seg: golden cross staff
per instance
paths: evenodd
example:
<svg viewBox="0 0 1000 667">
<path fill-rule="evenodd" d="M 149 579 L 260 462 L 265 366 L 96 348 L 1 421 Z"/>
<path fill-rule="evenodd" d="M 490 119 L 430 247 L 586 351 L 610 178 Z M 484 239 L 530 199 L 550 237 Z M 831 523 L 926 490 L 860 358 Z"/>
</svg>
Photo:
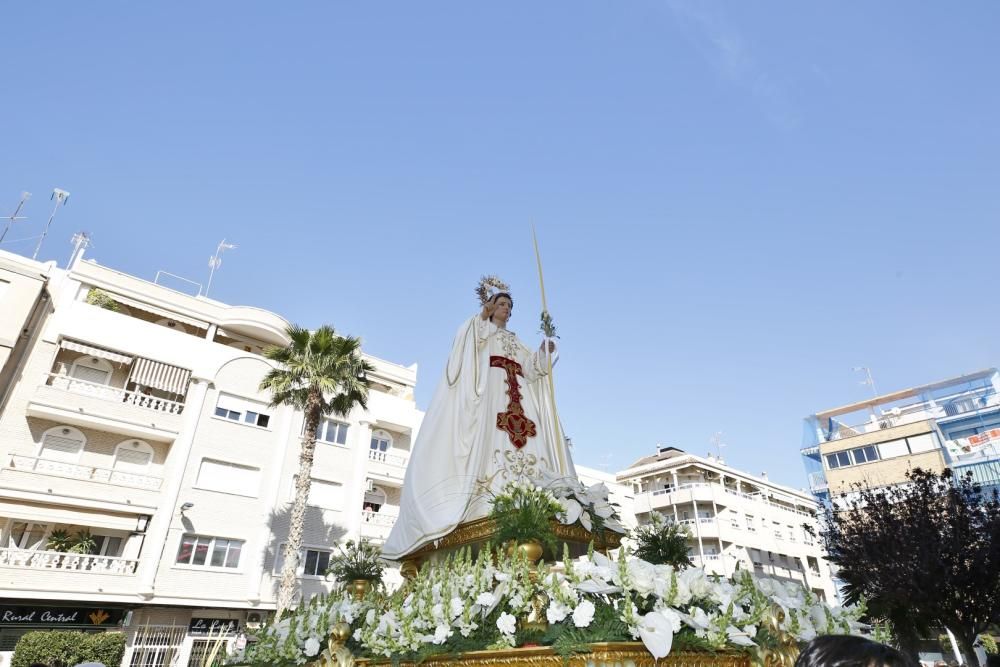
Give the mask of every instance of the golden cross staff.
<svg viewBox="0 0 1000 667">
<path fill-rule="evenodd" d="M 552 354 L 548 348 L 549 340 L 554 334 L 554 327 L 547 306 L 542 266 L 535 227 L 532 223 L 532 233 L 540 283 L 542 306 L 542 312 L 541 316 L 543 332 L 546 336 L 545 351 L 548 362 L 548 381 L 549 395 L 554 423 L 553 425 L 556 438 L 556 453 L 558 457 L 559 471 L 563 474 L 568 473 L 568 466 L 564 458 L 563 449 L 565 445 L 561 432 L 555 399 L 554 387 Z"/>
</svg>

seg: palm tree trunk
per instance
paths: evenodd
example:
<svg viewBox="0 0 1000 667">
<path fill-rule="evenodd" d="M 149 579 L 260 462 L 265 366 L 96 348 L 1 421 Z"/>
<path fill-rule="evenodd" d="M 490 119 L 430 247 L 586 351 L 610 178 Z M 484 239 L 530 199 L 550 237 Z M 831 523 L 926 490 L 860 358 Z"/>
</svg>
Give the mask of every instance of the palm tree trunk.
<svg viewBox="0 0 1000 667">
<path fill-rule="evenodd" d="M 298 472 L 295 487 L 295 497 L 291 511 L 288 537 L 284 553 L 284 561 L 277 601 L 276 617 L 281 618 L 285 611 L 292 607 L 298 587 L 298 569 L 306 509 L 311 483 L 311 475 L 316 445 L 315 433 L 321 417 L 320 394 L 318 389 L 313 389 L 310 393 L 305 412 L 305 431 L 300 452 Z"/>
</svg>

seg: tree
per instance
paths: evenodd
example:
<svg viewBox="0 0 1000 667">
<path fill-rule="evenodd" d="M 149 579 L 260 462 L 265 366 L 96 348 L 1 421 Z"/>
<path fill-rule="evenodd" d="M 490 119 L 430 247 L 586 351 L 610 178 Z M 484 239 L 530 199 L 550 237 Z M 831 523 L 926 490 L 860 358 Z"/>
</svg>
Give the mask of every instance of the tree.
<svg viewBox="0 0 1000 667">
<path fill-rule="evenodd" d="M 306 507 L 311 483 L 311 474 L 315 452 L 317 430 L 323 417 L 332 414 L 345 417 L 356 405 L 366 410 L 369 384 L 367 376 L 374 368 L 361 357 L 359 339 L 337 335 L 331 326 L 323 326 L 313 332 L 291 324 L 286 331 L 290 341 L 285 347 L 270 347 L 264 352 L 267 358 L 277 363 L 278 367 L 269 371 L 260 383 L 260 390 L 271 392 L 273 406 L 289 405 L 304 412 L 305 421 L 289 529 L 277 602 L 277 617 L 292 606 L 297 586 L 297 575 Z"/>
<path fill-rule="evenodd" d="M 1000 618 L 1000 502 L 995 491 L 985 495 L 969 474 L 958 478 L 947 468 L 940 475 L 917 468 L 908 473 L 905 484 L 880 488 L 855 487 L 855 492 L 834 501 L 824 514 L 824 538 L 829 561 L 839 568 L 838 576 L 845 582 L 845 597 L 850 604 L 866 599 L 868 612 L 873 619 L 884 619 L 891 624 L 902 649 L 916 658 L 916 640 L 936 626 L 951 629 L 969 665 L 978 665 L 972 645 L 977 635 Z"/>
</svg>

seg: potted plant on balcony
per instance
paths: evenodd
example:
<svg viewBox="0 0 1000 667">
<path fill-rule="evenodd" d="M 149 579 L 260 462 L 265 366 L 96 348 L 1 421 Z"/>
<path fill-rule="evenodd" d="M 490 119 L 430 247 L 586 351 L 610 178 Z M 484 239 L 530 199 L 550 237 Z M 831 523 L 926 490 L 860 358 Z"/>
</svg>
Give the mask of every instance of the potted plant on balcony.
<svg viewBox="0 0 1000 667">
<path fill-rule="evenodd" d="M 64 553 L 69 552 L 75 543 L 74 539 L 66 529 L 56 529 L 51 532 L 46 542 L 46 550 Z"/>
<path fill-rule="evenodd" d="M 370 591 L 373 585 L 381 582 L 384 570 L 384 565 L 381 559 L 381 549 L 363 538 L 357 541 L 349 540 L 342 546 L 338 547 L 339 553 L 332 554 L 327 574 L 344 584 L 353 594 L 356 600 L 361 600 Z"/>
<path fill-rule="evenodd" d="M 502 544 L 508 544 L 511 550 L 517 549 L 531 562 L 535 562 L 542 556 L 543 546 L 548 548 L 555 558 L 557 547 L 557 542 L 552 523 L 564 509 L 551 492 L 531 485 L 517 482 L 508 482 L 503 488 L 501 492 L 493 497 L 490 517 L 496 524 L 496 540 Z"/>
</svg>

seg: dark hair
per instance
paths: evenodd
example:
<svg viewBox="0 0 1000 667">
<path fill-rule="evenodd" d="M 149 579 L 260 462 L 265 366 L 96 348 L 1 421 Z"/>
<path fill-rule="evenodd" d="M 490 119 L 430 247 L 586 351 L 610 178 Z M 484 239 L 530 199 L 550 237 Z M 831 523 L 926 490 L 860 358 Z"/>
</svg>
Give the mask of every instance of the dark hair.
<svg viewBox="0 0 1000 667">
<path fill-rule="evenodd" d="M 794 667 L 918 667 L 917 663 L 910 657 L 891 647 L 862 637 L 846 635 L 824 635 L 815 638 L 807 644 L 796 661 Z"/>
<path fill-rule="evenodd" d="M 510 294 L 506 292 L 499 292 L 491 297 L 491 301 L 495 301 L 501 297 L 506 297 L 511 303 L 511 309 L 512 311 L 514 302 Z"/>
</svg>

